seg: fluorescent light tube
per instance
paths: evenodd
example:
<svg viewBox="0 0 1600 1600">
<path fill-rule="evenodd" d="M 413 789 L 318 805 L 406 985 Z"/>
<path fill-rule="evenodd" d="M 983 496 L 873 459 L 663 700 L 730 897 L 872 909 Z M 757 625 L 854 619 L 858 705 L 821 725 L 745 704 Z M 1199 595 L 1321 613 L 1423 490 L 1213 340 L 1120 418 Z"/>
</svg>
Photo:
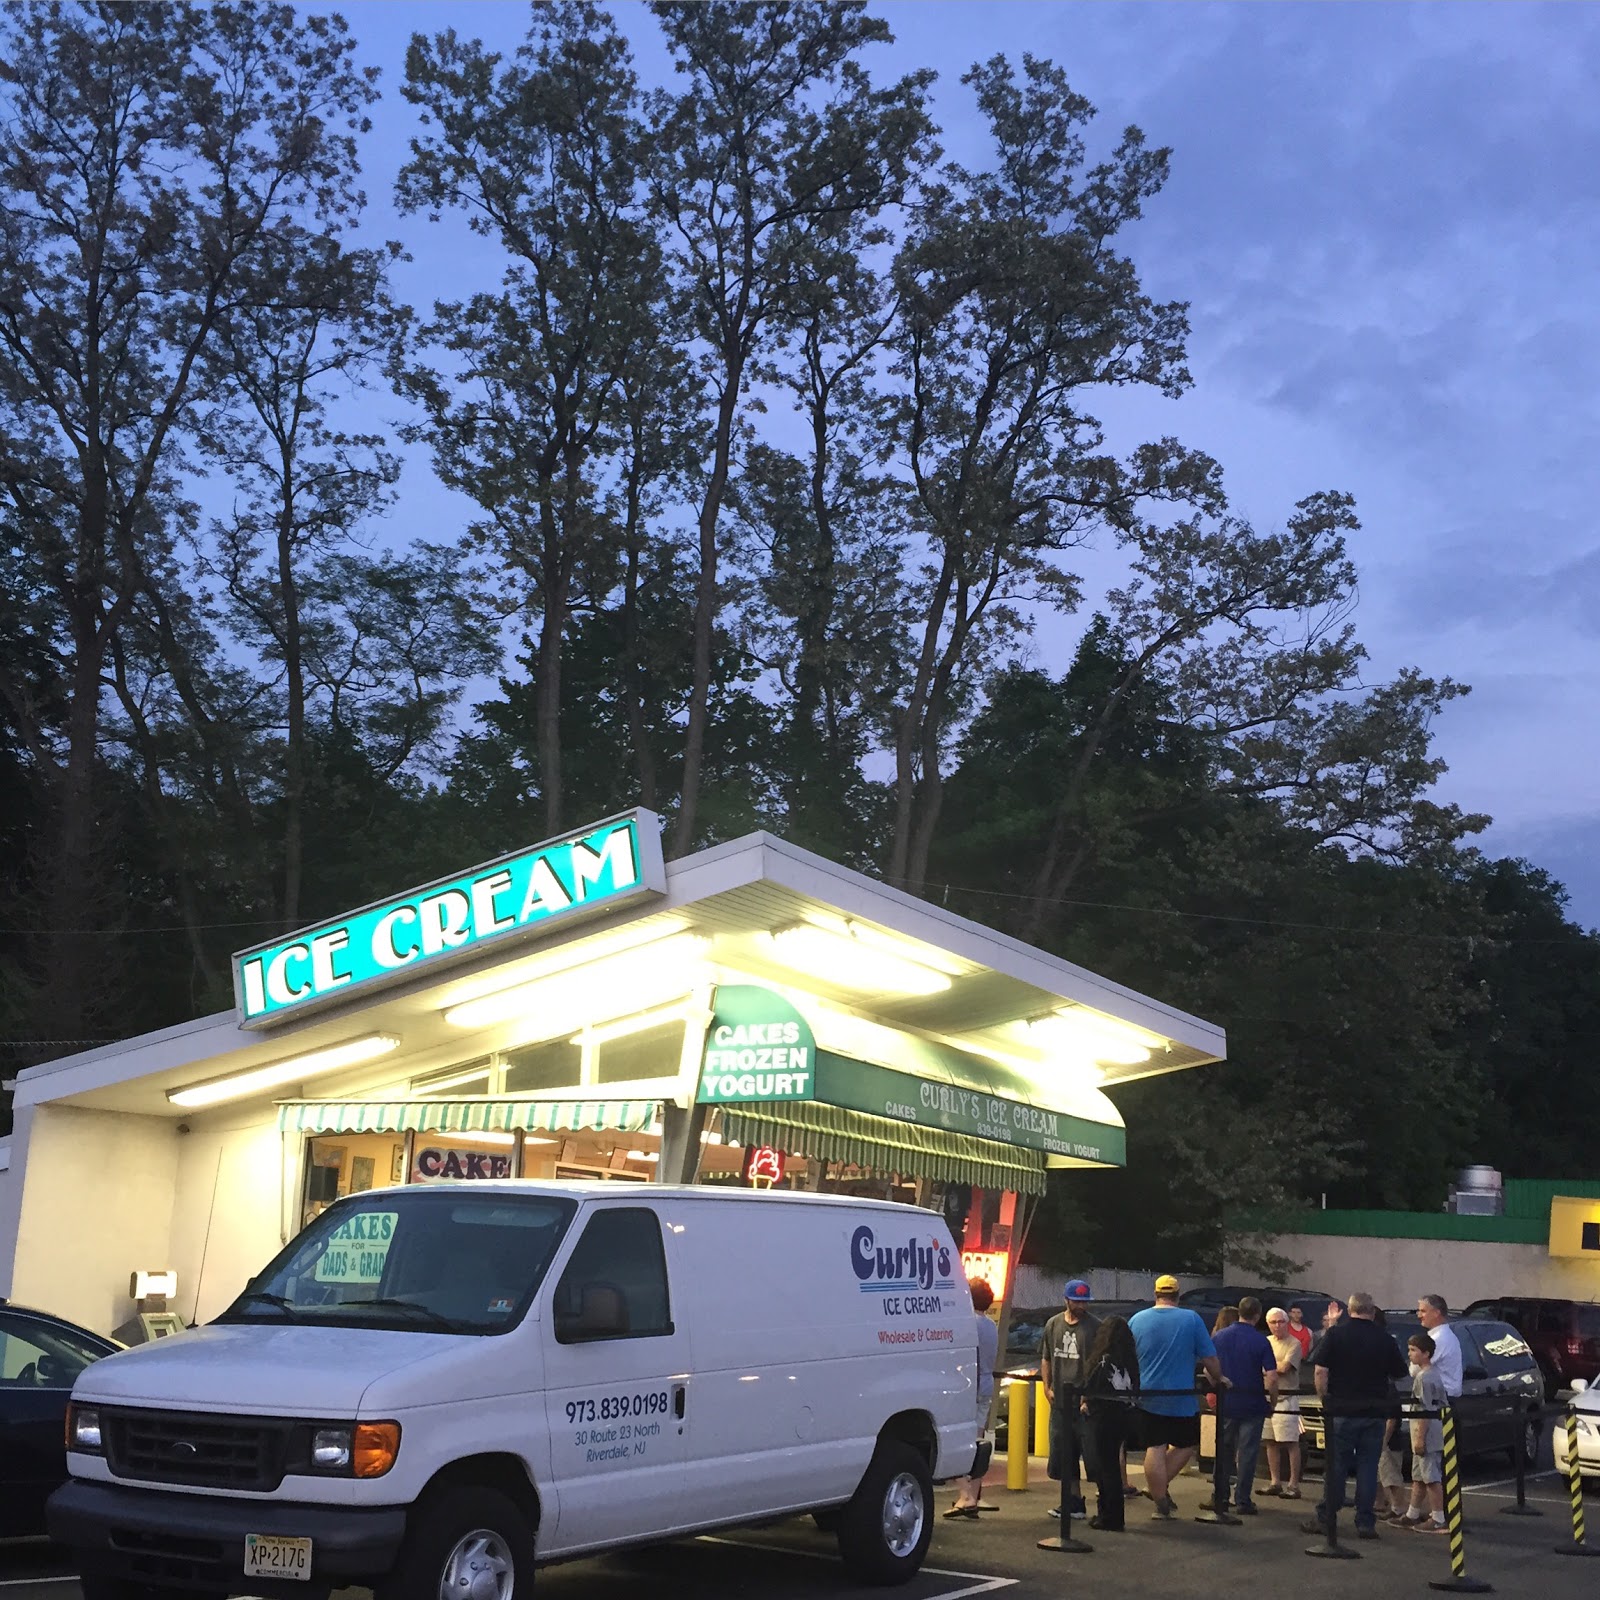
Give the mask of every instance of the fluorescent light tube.
<svg viewBox="0 0 1600 1600">
<path fill-rule="evenodd" d="M 269 1089 L 300 1081 L 311 1076 L 359 1064 L 387 1054 L 400 1044 L 399 1037 L 386 1034 L 370 1034 L 336 1045 L 167 1092 L 170 1104 L 186 1108 L 204 1107 L 242 1098 Z"/>
<path fill-rule="evenodd" d="M 490 993 L 444 1009 L 445 1021 L 456 1027 L 478 1029 L 527 1018 L 544 1024 L 537 1037 L 555 1037 L 596 1019 L 603 1022 L 616 1016 L 619 1006 L 660 1001 L 687 993 L 699 978 L 701 959 L 710 947 L 710 939 L 691 933 L 676 933 L 643 946 Z"/>
<path fill-rule="evenodd" d="M 1083 1009 L 1056 1013 L 1027 1022 L 1029 1040 L 1045 1048 L 1088 1057 L 1094 1060 L 1127 1065 L 1139 1064 L 1150 1060 L 1152 1043 L 1164 1044 L 1145 1031 Z"/>
<path fill-rule="evenodd" d="M 878 939 L 864 940 L 851 931 L 839 933 L 804 923 L 776 931 L 768 936 L 774 953 L 780 962 L 798 973 L 860 992 L 882 992 L 907 995 L 931 995 L 951 988 L 951 977 L 907 957 L 888 951 Z"/>
</svg>

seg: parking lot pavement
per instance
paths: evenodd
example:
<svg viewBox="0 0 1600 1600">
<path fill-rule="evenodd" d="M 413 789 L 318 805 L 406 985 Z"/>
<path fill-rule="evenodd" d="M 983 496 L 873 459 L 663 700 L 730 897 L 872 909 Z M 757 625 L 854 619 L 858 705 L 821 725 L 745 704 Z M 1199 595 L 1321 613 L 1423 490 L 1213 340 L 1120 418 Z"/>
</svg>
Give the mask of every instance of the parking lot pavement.
<svg viewBox="0 0 1600 1600">
<path fill-rule="evenodd" d="M 1003 1462 L 984 1492 L 1000 1509 L 975 1521 L 937 1522 L 927 1565 L 897 1594 L 905 1600 L 960 1600 L 989 1593 L 1013 1600 L 1057 1600 L 1066 1587 L 1090 1583 L 1143 1589 L 1154 1583 L 1191 1592 L 1291 1583 L 1297 1600 L 1345 1600 L 1355 1587 L 1384 1597 L 1428 1594 L 1428 1583 L 1450 1575 L 1449 1540 L 1384 1528 L 1376 1542 L 1356 1544 L 1362 1565 L 1311 1559 L 1304 1550 L 1319 1541 L 1300 1532 L 1319 1487 L 1308 1482 L 1308 1498 L 1296 1504 L 1262 1499 L 1258 1517 L 1233 1528 L 1193 1521 L 1210 1483 L 1191 1470 L 1173 1485 L 1181 1515 L 1169 1522 L 1154 1520 L 1147 1499 L 1129 1501 L 1126 1533 L 1094 1532 L 1075 1522 L 1074 1532 L 1094 1547 L 1084 1556 L 1039 1551 L 1036 1542 L 1059 1531 L 1047 1511 L 1056 1496 L 1036 1466 L 1028 1492 L 1006 1491 Z M 658 1592 L 696 1596 L 696 1600 L 861 1600 L 873 1592 L 849 1585 L 838 1565 L 834 1542 L 804 1517 L 753 1530 L 744 1529 L 543 1570 L 536 1586 L 540 1600 L 637 1600 L 642 1579 Z M 1528 1500 L 1545 1514 L 1537 1519 L 1498 1515 L 1515 1497 L 1514 1484 L 1493 1461 L 1469 1466 L 1465 1500 L 1467 1570 L 1503 1595 L 1555 1600 L 1594 1600 L 1598 1563 L 1557 1557 L 1553 1547 L 1572 1538 L 1564 1481 L 1547 1472 L 1529 1479 Z M 46 1546 L 0 1547 L 0 1600 L 78 1600 L 79 1590 Z M 1588 1496 L 1592 1543 L 1600 1544 L 1600 1497 Z M 950 1491 L 940 1490 L 935 1513 L 947 1505 Z"/>
</svg>

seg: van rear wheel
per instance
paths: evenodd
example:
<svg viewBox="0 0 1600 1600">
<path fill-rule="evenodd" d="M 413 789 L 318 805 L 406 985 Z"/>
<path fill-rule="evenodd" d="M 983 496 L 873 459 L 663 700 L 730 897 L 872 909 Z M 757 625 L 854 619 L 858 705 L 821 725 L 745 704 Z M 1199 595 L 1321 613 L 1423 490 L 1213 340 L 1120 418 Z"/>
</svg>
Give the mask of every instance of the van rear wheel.
<svg viewBox="0 0 1600 1600">
<path fill-rule="evenodd" d="M 928 1462 L 917 1450 L 900 1440 L 881 1439 L 854 1496 L 838 1513 L 837 1538 L 842 1560 L 852 1576 L 865 1583 L 882 1587 L 907 1582 L 919 1570 L 931 1539 L 933 1488 Z"/>
<path fill-rule="evenodd" d="M 444 1489 L 425 1500 L 409 1530 L 392 1575 L 376 1588 L 379 1600 L 510 1600 L 533 1593 L 535 1535 L 527 1516 L 510 1497 L 495 1489 L 462 1486 Z"/>
</svg>

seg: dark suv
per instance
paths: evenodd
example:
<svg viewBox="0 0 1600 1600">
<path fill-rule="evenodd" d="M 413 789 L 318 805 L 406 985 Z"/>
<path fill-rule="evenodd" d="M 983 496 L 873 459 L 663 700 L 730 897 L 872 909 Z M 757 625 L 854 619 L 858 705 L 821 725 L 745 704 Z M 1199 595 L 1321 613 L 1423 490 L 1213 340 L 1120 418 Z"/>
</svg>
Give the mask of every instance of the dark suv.
<svg viewBox="0 0 1600 1600">
<path fill-rule="evenodd" d="M 1543 1430 L 1537 1408 L 1542 1380 L 1531 1349 L 1514 1328 L 1503 1322 L 1470 1315 L 1449 1322 L 1461 1346 L 1463 1365 L 1463 1392 L 1457 1410 L 1458 1449 L 1462 1458 L 1497 1450 L 1521 1454 L 1526 1468 L 1534 1467 Z M 1305 1391 L 1300 1398 L 1307 1454 L 1322 1454 L 1326 1442 L 1321 1398 Z M 1403 1355 L 1420 1322 L 1403 1312 L 1387 1312 L 1386 1325 Z M 1398 1396 L 1410 1399 L 1410 1379 L 1397 1381 Z M 1404 1428 L 1404 1454 L 1409 1456 L 1409 1428 Z"/>
<path fill-rule="evenodd" d="M 1554 1400 L 1559 1389 L 1569 1387 L 1574 1379 L 1582 1379 L 1592 1385 L 1600 1375 L 1600 1304 L 1553 1298 L 1504 1297 L 1475 1301 L 1464 1314 L 1492 1317 L 1514 1326 L 1532 1349 L 1543 1375 L 1546 1400 Z"/>
</svg>

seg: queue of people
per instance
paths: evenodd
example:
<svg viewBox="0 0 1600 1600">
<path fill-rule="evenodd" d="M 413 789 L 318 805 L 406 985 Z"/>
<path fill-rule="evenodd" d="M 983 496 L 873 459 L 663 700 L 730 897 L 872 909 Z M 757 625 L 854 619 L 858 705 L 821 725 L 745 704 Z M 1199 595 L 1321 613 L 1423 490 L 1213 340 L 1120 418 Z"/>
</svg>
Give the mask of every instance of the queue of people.
<svg viewBox="0 0 1600 1600">
<path fill-rule="evenodd" d="M 1375 1539 L 1377 1522 L 1425 1533 L 1444 1533 L 1440 1424 L 1437 1417 L 1417 1416 L 1410 1422 L 1413 1469 L 1408 1493 L 1400 1467 L 1401 1426 L 1394 1386 L 1409 1373 L 1418 1410 L 1435 1412 L 1462 1392 L 1461 1352 L 1442 1296 L 1423 1295 L 1416 1306 L 1421 1328 L 1402 1357 L 1371 1296 L 1360 1292 L 1328 1305 L 1319 1337 L 1306 1325 L 1300 1306 L 1264 1308 L 1253 1296 L 1222 1310 L 1212 1328 L 1179 1301 L 1179 1280 L 1164 1273 L 1154 1283 L 1154 1304 L 1131 1317 L 1095 1315 L 1090 1282 L 1074 1277 L 1063 1288 L 1063 1309 L 1046 1323 L 1041 1342 L 1039 1372 L 1050 1411 L 1048 1477 L 1064 1484 L 1063 1502 L 1074 1515 L 1088 1512 L 1082 1483 L 1092 1477 L 1097 1497 L 1091 1528 L 1122 1532 L 1127 1502 L 1140 1496 L 1127 1474 L 1128 1451 L 1144 1451 L 1145 1490 L 1157 1522 L 1179 1514 L 1170 1486 L 1199 1452 L 1201 1397 L 1216 1410 L 1217 1433 L 1209 1511 L 1246 1517 L 1256 1515 L 1256 1466 L 1264 1448 L 1269 1482 L 1258 1493 L 1267 1497 L 1300 1500 L 1304 1454 L 1299 1397 L 1309 1376 L 1322 1404 L 1328 1435 L 1323 1499 L 1305 1530 L 1322 1532 L 1343 1507 L 1353 1475 L 1356 1537 Z M 971 1285 L 979 1323 L 979 1432 L 988 1424 L 997 1340 L 987 1311 L 994 1298 L 986 1282 Z M 948 1517 L 977 1517 L 982 1479 L 963 1480 Z"/>
</svg>

